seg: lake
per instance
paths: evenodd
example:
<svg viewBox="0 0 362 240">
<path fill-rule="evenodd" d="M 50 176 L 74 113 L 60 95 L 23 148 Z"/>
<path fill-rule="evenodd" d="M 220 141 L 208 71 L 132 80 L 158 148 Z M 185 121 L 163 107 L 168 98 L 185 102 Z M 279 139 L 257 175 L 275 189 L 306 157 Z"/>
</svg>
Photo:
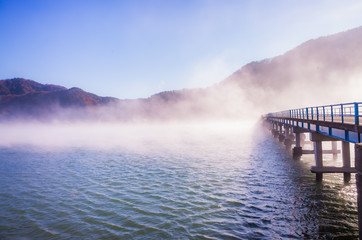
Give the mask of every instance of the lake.
<svg viewBox="0 0 362 240">
<path fill-rule="evenodd" d="M 135 130 L 127 131 L 121 128 L 112 136 L 84 136 L 112 143 L 109 148 L 101 144 L 74 144 L 69 136 L 60 144 L 50 144 L 48 140 L 58 137 L 48 132 L 36 135 L 37 141 L 17 142 L 13 139 L 0 141 L 0 239 L 333 239 L 357 239 L 358 235 L 355 179 L 353 174 L 350 183 L 343 183 L 343 174 L 325 174 L 323 182 L 316 184 L 315 175 L 308 170 L 314 163 L 314 155 L 305 155 L 299 160 L 294 160 L 289 152 L 268 133 L 257 126 L 238 127 L 230 126 L 226 129 L 203 125 L 184 129 L 151 127 L 150 134 L 146 135 L 147 127 L 137 130 L 138 134 L 144 132 L 147 137 L 135 137 Z M 327 161 L 341 161 L 330 156 L 326 156 Z M 39 135 L 49 137 L 38 140 Z M 118 145 L 116 135 L 120 137 Z"/>
</svg>

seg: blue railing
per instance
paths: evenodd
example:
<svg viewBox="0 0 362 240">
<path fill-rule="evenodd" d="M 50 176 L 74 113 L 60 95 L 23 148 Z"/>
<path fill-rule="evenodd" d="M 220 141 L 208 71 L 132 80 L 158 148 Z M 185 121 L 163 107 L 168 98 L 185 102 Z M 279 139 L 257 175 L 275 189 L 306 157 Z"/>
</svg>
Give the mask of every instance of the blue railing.
<svg viewBox="0 0 362 240">
<path fill-rule="evenodd" d="M 346 141 L 356 143 L 360 143 L 362 138 L 362 133 L 360 129 L 362 113 L 362 102 L 355 102 L 353 103 L 349 103 L 312 107 L 302 108 L 283 111 L 274 113 L 270 113 L 263 116 L 270 119 L 270 120 L 306 129 Z M 332 125 L 327 123 L 339 123 Z"/>
<path fill-rule="evenodd" d="M 294 119 L 315 120 L 319 121 L 336 122 L 346 124 L 360 125 L 360 119 L 362 116 L 362 102 L 356 102 L 352 103 L 337 104 L 322 106 L 311 107 L 295 109 L 272 113 L 267 114 L 267 117 L 287 118 Z"/>
</svg>

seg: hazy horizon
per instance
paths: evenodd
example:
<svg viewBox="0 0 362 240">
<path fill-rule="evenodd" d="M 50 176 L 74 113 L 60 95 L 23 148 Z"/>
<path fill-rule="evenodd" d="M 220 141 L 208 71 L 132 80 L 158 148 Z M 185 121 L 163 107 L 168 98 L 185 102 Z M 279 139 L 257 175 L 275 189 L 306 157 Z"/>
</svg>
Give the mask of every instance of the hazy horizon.
<svg viewBox="0 0 362 240">
<path fill-rule="evenodd" d="M 357 27 L 362 25 L 362 4 L 358 1 L 317 1 L 290 2 L 285 0 L 273 1 L 234 1 L 222 2 L 201 0 L 197 1 L 168 2 L 164 1 L 107 1 L 67 1 L 53 2 L 43 1 L 5 0 L 0 2 L 0 30 L 2 34 L 0 41 L 0 49 L 2 53 L 0 79 L 20 77 L 37 81 L 44 84 L 55 84 L 67 87 L 78 87 L 101 96 L 109 96 L 125 99 L 145 98 L 159 92 L 187 88 L 203 88 L 222 81 L 247 63 L 277 56 L 282 54 L 306 41 Z"/>
<path fill-rule="evenodd" d="M 202 123 L 242 121 L 257 121 L 262 114 L 293 108 L 350 101 L 360 101 L 358 90 L 361 86 L 362 66 L 360 52 L 353 46 L 360 46 L 358 40 L 362 33 L 362 28 L 350 32 L 346 39 L 330 38 L 320 46 L 311 40 L 362 26 L 362 4 L 358 1 L 329 1 L 293 3 L 283 0 L 275 1 L 232 1 L 224 3 L 213 1 L 153 2 L 143 1 L 135 3 L 130 1 L 113 2 L 95 1 L 65 1 L 51 3 L 41 0 L 34 2 L 11 0 L 0 1 L 0 29 L 3 34 L 0 40 L 0 51 L 2 52 L 0 78 L 5 79 L 20 77 L 46 84 L 62 85 L 68 88 L 77 87 L 100 96 L 109 96 L 125 99 L 144 98 L 163 91 L 187 88 L 203 88 L 208 87 L 207 91 L 196 91 L 182 92 L 181 97 L 155 96 L 148 102 L 129 105 L 125 103 L 109 104 L 99 109 L 61 108 L 57 105 L 48 112 L 55 112 L 55 124 L 50 121 L 43 125 L 32 122 L 22 125 L 26 120 L 3 124 L 4 130 L 12 137 L 11 131 L 19 133 L 17 129 L 23 129 L 24 141 L 40 143 L 35 137 L 37 129 L 55 139 L 80 134 L 79 142 L 87 142 L 91 138 L 95 139 L 103 133 L 91 131 L 96 127 L 104 130 L 111 139 L 116 139 L 109 127 L 114 127 L 115 132 L 123 128 L 124 120 L 144 129 L 139 123 L 152 125 L 156 122 L 159 126 L 154 133 L 156 141 L 164 122 L 183 121 L 186 125 L 195 120 L 202 129 Z M 87 116 L 96 116 L 97 120 L 90 125 Z M 218 84 L 230 76 L 229 84 Z M 100 127 L 99 122 L 104 121 L 105 127 Z M 289 51 L 301 45 L 296 52 Z M 248 68 L 239 69 L 249 63 Z M 147 131 L 136 131 L 141 135 Z M 8 137 L 14 142 L 21 141 Z M 111 125 L 119 120 L 119 125 Z M 66 134 L 62 137 L 62 128 Z M 174 130 L 174 134 L 182 133 Z M 6 138 L 2 143 L 6 145 Z"/>
<path fill-rule="evenodd" d="M 352 144 L 360 141 L 361 116 L 362 94 L 362 0 L 306 0 L 300 1 L 278 0 L 175 0 L 59 0 L 0 0 L 0 79 L 24 78 L 35 81 L 0 81 L 0 239 L 302 239 L 357 238 L 361 210 L 357 207 L 361 171 L 352 179 L 349 174 L 360 160 L 358 147 L 354 158 Z M 308 118 L 299 130 L 285 126 L 278 128 L 279 137 L 271 135 L 263 115 L 272 112 L 338 103 L 340 108 L 322 108 L 326 123 L 320 125 L 313 116 L 321 114 L 321 108 L 311 111 L 313 121 Z M 337 144 L 337 150 L 332 143 L 321 144 L 325 140 L 351 141 Z M 314 143 L 305 136 L 306 121 L 311 135 Z M 310 171 L 325 171 L 323 183 L 318 182 L 321 175 Z M 340 103 L 357 101 L 361 104 L 345 106 Z M 111 96 L 122 100 L 99 97 Z M 65 87 L 41 85 L 52 84 Z"/>
</svg>

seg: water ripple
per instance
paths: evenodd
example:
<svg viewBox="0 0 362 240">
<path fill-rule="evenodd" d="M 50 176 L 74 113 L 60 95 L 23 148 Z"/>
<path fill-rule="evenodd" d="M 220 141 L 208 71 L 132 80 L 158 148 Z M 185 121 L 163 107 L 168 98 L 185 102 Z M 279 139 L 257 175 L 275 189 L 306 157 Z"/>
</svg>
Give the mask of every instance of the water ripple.
<svg viewBox="0 0 362 240">
<path fill-rule="evenodd" d="M 125 153 L 114 151 L 92 151 L 88 149 L 77 149 L 61 152 L 31 152 L 6 148 L 0 149 L 0 239 L 177 239 L 317 239 L 330 238 L 353 239 L 358 235 L 357 220 L 355 183 L 344 184 L 342 175 L 328 175 L 322 184 L 316 184 L 314 178 L 308 169 L 314 159 L 306 157 L 300 161 L 293 161 L 282 147 L 270 138 L 255 139 L 252 145 L 242 140 L 225 141 L 221 145 L 199 146 L 198 150 L 192 145 L 183 150 L 184 154 L 169 152 L 146 154 Z"/>
</svg>

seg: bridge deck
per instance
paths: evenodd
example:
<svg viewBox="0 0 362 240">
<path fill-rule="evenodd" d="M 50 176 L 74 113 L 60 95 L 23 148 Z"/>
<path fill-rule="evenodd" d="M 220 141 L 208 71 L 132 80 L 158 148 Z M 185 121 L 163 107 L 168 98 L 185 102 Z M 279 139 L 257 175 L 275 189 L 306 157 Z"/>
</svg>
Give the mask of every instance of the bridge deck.
<svg viewBox="0 0 362 240">
<path fill-rule="evenodd" d="M 271 121 L 305 129 L 311 132 L 316 132 L 338 139 L 354 143 L 360 143 L 362 138 L 362 116 L 362 103 L 360 102 L 351 103 L 332 105 L 294 109 L 264 115 L 265 118 Z"/>
</svg>

